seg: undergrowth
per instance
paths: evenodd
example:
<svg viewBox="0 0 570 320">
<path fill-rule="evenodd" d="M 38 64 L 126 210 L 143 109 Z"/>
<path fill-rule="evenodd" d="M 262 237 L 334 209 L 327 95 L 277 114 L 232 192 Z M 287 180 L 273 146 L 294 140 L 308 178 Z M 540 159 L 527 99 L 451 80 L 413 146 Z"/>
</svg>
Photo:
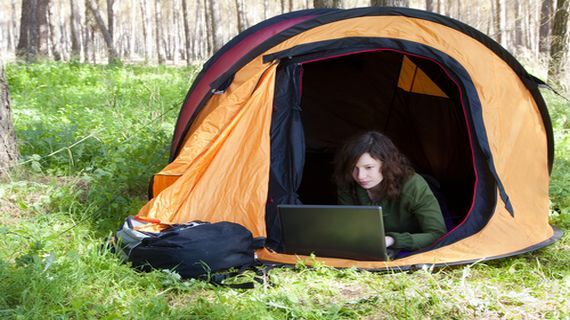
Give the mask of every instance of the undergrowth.
<svg viewBox="0 0 570 320">
<path fill-rule="evenodd" d="M 47 63 L 26 65 L 9 65 L 7 71 L 21 160 L 0 183 L 0 318 L 13 319 L 133 319 L 297 319 L 393 319 L 408 318 L 497 319 L 557 319 L 570 317 L 569 231 L 570 227 L 570 109 L 567 101 L 545 91 L 555 131 L 556 150 L 551 182 L 551 222 L 566 233 L 561 240 L 543 249 L 514 257 L 462 266 L 393 273 L 377 273 L 352 269 L 339 270 L 318 264 L 310 268 L 300 264 L 292 268 L 276 268 L 269 272 L 270 281 L 245 291 L 219 287 L 197 280 L 181 281 L 176 273 L 165 271 L 138 273 L 120 260 L 105 244 L 127 214 L 134 214 L 145 203 L 148 178 L 166 164 L 173 126 L 180 106 L 197 70 L 193 68 L 126 66 L 107 67 L 78 64 Z M 255 274 L 247 271 L 237 281 L 251 279 Z"/>
</svg>

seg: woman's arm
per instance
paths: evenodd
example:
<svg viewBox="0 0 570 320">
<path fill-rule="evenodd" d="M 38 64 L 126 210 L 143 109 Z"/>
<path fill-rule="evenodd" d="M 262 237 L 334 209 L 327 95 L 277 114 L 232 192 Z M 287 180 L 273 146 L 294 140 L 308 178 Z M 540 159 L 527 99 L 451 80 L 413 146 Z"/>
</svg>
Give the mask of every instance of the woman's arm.
<svg viewBox="0 0 570 320">
<path fill-rule="evenodd" d="M 406 208 L 408 212 L 404 213 L 410 219 L 414 219 L 420 230 L 417 232 L 388 232 L 387 235 L 394 238 L 393 248 L 408 250 L 416 250 L 428 246 L 441 236 L 447 232 L 442 213 L 436 198 L 423 178 L 419 177 L 420 181 L 407 188 L 403 188 L 401 196 L 404 202 L 401 207 Z M 410 225 L 415 224 L 410 220 Z"/>
</svg>

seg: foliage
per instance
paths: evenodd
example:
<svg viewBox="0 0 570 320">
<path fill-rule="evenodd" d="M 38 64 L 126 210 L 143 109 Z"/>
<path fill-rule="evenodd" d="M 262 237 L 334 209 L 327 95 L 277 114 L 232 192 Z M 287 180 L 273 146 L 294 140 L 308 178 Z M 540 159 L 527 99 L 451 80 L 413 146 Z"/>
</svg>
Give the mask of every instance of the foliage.
<svg viewBox="0 0 570 320">
<path fill-rule="evenodd" d="M 548 99 L 549 103 L 549 110 L 554 129 L 555 149 L 555 160 L 551 177 L 550 193 L 551 197 L 553 214 L 561 214 L 570 215 L 570 120 L 570 102 L 548 91 L 543 92 Z"/>
<path fill-rule="evenodd" d="M 24 164 L 16 168 L 0 182 L 0 299 L 0 318 L 15 319 L 77 318 L 108 319 L 136 318 L 201 319 L 271 319 L 289 318 L 318 319 L 481 318 L 570 318 L 570 273 L 567 266 L 570 262 L 569 175 L 570 171 L 569 110 L 567 102 L 546 93 L 554 126 L 557 147 L 551 187 L 552 201 L 552 221 L 567 234 L 559 241 L 539 251 L 499 260 L 465 266 L 392 273 L 374 273 L 352 269 L 338 270 L 317 264 L 313 267 L 278 268 L 269 271 L 270 282 L 246 291 L 217 287 L 201 281 L 181 281 L 176 273 L 162 271 L 140 274 L 125 264 L 106 247 L 106 241 L 126 215 L 135 213 L 144 204 L 148 178 L 166 164 L 173 125 L 179 108 L 196 70 L 160 67 L 116 66 L 47 63 L 27 65 L 9 65 L 7 71 L 13 101 L 15 124 Z M 233 280 L 238 282 L 254 276 L 249 272 Z"/>
<path fill-rule="evenodd" d="M 52 196 L 53 203 L 65 210 L 77 205 L 77 199 L 81 198 L 90 206 L 78 209 L 96 223 L 106 225 L 97 229 L 107 233 L 110 224 L 115 224 L 128 213 L 132 213 L 140 203 L 152 174 L 166 164 L 173 125 L 186 91 L 194 75 L 195 69 L 154 68 L 138 66 L 99 66 L 76 64 L 47 63 L 12 65 L 8 66 L 8 80 L 12 94 L 15 124 L 19 147 L 24 160 L 30 171 L 40 176 L 61 177 L 75 177 L 79 182 L 75 186 L 59 188 Z"/>
</svg>

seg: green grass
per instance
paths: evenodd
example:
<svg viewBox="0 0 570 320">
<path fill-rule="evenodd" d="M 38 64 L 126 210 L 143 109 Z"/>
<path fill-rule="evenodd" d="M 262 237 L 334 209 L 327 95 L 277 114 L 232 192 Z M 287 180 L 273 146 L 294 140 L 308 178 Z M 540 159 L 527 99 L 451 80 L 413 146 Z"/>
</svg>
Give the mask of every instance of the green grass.
<svg viewBox="0 0 570 320">
<path fill-rule="evenodd" d="M 463 266 L 395 273 L 375 273 L 351 269 L 339 270 L 320 265 L 310 268 L 298 264 L 297 269 L 279 268 L 270 271 L 270 284 L 258 285 L 252 290 L 236 290 L 194 280 L 181 281 L 175 273 L 160 271 L 139 274 L 104 247 L 106 238 L 114 233 L 124 217 L 135 212 L 145 203 L 148 178 L 166 164 L 171 133 L 181 103 L 197 70 L 159 67 L 127 66 L 106 67 L 75 64 L 46 63 L 27 65 L 9 65 L 7 71 L 22 162 L 0 181 L 0 318 L 13 319 L 290 319 L 395 319 L 408 318 L 497 319 L 558 319 L 570 317 L 570 235 L 570 132 L 570 109 L 566 101 L 545 92 L 555 129 L 556 157 L 551 186 L 551 222 L 567 233 L 559 242 L 540 250 L 510 258 Z M 249 271 L 235 281 L 254 277 Z"/>
</svg>

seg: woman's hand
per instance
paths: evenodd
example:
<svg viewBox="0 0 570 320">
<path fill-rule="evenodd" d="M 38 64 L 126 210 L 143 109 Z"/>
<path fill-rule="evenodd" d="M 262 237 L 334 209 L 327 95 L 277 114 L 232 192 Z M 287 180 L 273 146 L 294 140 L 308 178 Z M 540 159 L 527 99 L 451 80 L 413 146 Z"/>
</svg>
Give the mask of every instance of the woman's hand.
<svg viewBox="0 0 570 320">
<path fill-rule="evenodd" d="M 385 239 L 385 243 L 387 248 L 393 245 L 395 241 L 393 237 L 389 236 L 386 236 Z"/>
</svg>

